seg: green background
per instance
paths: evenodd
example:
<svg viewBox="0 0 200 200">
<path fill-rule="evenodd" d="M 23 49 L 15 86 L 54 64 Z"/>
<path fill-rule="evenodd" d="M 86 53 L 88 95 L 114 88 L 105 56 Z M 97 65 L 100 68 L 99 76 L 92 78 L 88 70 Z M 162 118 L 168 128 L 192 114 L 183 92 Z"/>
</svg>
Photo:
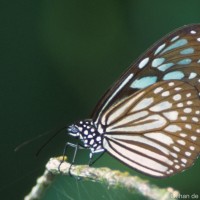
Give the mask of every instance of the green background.
<svg viewBox="0 0 200 200">
<path fill-rule="evenodd" d="M 117 0 L 111 1 L 83 1 L 79 0 L 75 1 L 60 0 L 52 1 L 42 1 L 9 0 L 0 2 L 0 138 L 0 191 L 1 199 L 8 200 L 22 199 L 30 190 L 39 175 L 43 172 L 45 164 L 50 157 L 61 155 L 65 142 L 70 140 L 65 132 L 56 137 L 44 150 L 39 157 L 35 158 L 35 153 L 42 144 L 48 139 L 50 135 L 46 135 L 24 147 L 19 152 L 14 152 L 14 148 L 24 141 L 34 138 L 48 130 L 53 130 L 71 123 L 76 120 L 87 118 L 100 97 L 104 92 L 137 57 L 147 48 L 157 40 L 170 31 L 186 24 L 200 22 L 200 1 L 196 0 L 190 1 L 160 1 L 156 0 L 152 1 L 141 0 L 131 1 L 121 1 Z M 70 177 L 59 177 L 49 189 L 43 199 L 47 200 L 56 199 L 79 199 L 106 199 L 144 199 L 124 190 L 109 189 L 106 185 L 80 181 Z M 137 174 L 162 187 L 171 186 L 179 190 L 184 194 L 196 194 L 200 196 L 199 185 L 200 159 L 190 169 L 173 177 L 165 179 L 156 179 Z M 106 166 L 123 171 L 127 170 L 134 175 L 135 171 L 130 169 L 106 154 L 94 166 Z M 78 162 L 87 163 L 88 159 L 88 152 L 79 152 Z M 72 153 L 71 149 L 68 154 Z"/>
</svg>

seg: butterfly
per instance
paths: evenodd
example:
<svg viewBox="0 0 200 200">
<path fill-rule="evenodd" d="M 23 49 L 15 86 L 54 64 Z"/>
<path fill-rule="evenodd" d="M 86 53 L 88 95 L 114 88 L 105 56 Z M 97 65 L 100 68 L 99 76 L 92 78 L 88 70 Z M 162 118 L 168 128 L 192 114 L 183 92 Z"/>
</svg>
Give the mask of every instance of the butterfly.
<svg viewBox="0 0 200 200">
<path fill-rule="evenodd" d="M 199 98 L 200 94 L 200 24 L 191 24 L 178 29 L 164 37 L 149 49 L 135 62 L 126 71 L 102 97 L 95 108 L 90 118 L 76 122 L 67 128 L 69 135 L 78 138 L 81 142 L 82 147 L 90 149 L 90 158 L 96 153 L 107 152 L 125 164 L 138 171 L 154 177 L 167 177 L 183 171 L 193 165 L 200 152 L 200 102 Z M 77 147 L 76 144 L 71 146 Z"/>
</svg>

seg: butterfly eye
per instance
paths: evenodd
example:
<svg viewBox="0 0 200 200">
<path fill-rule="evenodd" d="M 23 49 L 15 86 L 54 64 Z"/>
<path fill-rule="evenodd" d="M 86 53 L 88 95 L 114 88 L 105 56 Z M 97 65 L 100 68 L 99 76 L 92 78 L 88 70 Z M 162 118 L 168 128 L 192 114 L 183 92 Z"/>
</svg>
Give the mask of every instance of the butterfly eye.
<svg viewBox="0 0 200 200">
<path fill-rule="evenodd" d="M 80 136 L 79 135 L 79 129 L 75 126 L 77 125 L 72 124 L 74 125 L 69 126 L 67 130 L 70 135 L 76 137 Z"/>
</svg>

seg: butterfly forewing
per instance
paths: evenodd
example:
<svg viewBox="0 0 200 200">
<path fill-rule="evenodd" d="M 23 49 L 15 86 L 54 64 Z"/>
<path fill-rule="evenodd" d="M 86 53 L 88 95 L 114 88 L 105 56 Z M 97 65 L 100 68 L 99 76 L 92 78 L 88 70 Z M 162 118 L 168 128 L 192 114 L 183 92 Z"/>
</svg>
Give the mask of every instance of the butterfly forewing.
<svg viewBox="0 0 200 200">
<path fill-rule="evenodd" d="M 117 102 L 121 99 L 134 93 L 138 90 L 143 89 L 159 81 L 166 80 L 180 80 L 188 82 L 192 85 L 196 87 L 199 92 L 200 90 L 200 25 L 198 24 L 194 25 L 188 25 L 176 30 L 163 38 L 155 44 L 148 50 L 134 63 L 130 67 L 121 77 L 106 93 L 99 102 L 96 107 L 92 115 L 92 117 L 98 124 L 98 120 L 103 112 L 105 110 L 111 105 Z"/>
<path fill-rule="evenodd" d="M 200 124 L 199 120 L 200 116 L 200 103 L 197 89 L 189 84 L 181 81 L 161 81 L 124 98 L 120 100 L 115 104 L 111 106 L 104 112 L 99 120 L 98 129 L 99 132 L 104 132 L 103 147 L 111 154 L 128 165 L 144 173 L 158 177 L 164 177 L 172 175 L 185 169 L 192 165 L 192 164 L 198 155 L 200 150 Z"/>
</svg>

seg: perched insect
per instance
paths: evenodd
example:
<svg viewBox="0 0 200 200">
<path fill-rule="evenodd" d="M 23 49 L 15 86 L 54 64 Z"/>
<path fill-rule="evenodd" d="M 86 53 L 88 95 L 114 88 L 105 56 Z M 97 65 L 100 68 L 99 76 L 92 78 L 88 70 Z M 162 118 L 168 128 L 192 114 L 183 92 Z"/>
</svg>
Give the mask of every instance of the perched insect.
<svg viewBox="0 0 200 200">
<path fill-rule="evenodd" d="M 112 87 L 106 92 L 97 105 L 90 119 L 80 121 L 73 124 L 68 127 L 68 134 L 81 140 L 82 148 L 90 148 L 90 160 L 93 154 L 106 151 L 127 165 L 143 173 L 156 177 L 167 177 L 182 171 L 191 166 L 200 153 L 200 102 L 199 98 L 200 94 L 200 24 L 193 24 L 178 29 L 163 38 L 155 44 L 133 64 L 130 67 Z M 79 148 L 78 144 L 67 143 L 66 145 L 70 145 Z"/>
</svg>

